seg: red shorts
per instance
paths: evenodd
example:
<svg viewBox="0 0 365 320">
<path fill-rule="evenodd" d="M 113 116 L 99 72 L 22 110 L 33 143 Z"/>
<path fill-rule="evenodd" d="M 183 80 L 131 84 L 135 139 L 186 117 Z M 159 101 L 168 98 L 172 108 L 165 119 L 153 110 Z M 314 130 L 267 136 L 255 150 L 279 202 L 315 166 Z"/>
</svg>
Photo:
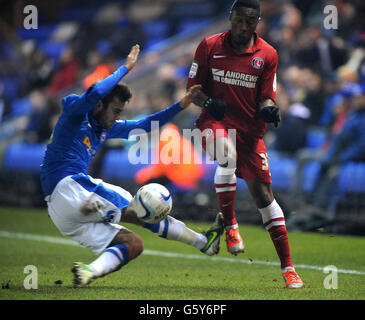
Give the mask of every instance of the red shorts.
<svg viewBox="0 0 365 320">
<path fill-rule="evenodd" d="M 253 180 L 271 184 L 271 176 L 268 163 L 268 157 L 266 147 L 262 139 L 254 138 L 244 134 L 236 130 L 236 143 L 237 161 L 236 176 L 245 180 Z M 202 143 L 204 150 L 206 150 L 206 142 L 212 139 L 215 139 L 222 136 L 229 137 L 228 128 L 221 122 L 208 120 L 195 125 L 202 131 L 206 130 L 203 136 Z"/>
</svg>

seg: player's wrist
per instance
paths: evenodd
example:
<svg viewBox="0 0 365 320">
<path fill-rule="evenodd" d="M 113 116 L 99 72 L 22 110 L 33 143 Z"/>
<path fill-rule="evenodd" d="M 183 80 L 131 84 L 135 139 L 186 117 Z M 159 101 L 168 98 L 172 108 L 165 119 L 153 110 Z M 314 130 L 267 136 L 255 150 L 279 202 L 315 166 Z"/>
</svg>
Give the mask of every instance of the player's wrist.
<svg viewBox="0 0 365 320">
<path fill-rule="evenodd" d="M 210 98 L 204 94 L 200 89 L 199 92 L 195 95 L 193 99 L 193 103 L 203 108 L 205 104 L 205 102 Z"/>
<path fill-rule="evenodd" d="M 211 103 L 213 103 L 213 99 L 209 97 L 207 97 L 202 104 L 203 109 L 204 108 L 208 108 Z"/>
<path fill-rule="evenodd" d="M 175 105 L 181 109 L 183 109 L 187 108 L 188 105 L 185 104 L 183 100 L 177 102 L 173 105 Z"/>
<path fill-rule="evenodd" d="M 207 98 L 203 105 L 203 108 L 207 110 L 209 113 L 214 119 L 219 121 L 223 119 L 225 115 L 225 111 L 227 106 L 225 102 L 223 100 L 219 99 L 211 98 Z"/>
<path fill-rule="evenodd" d="M 129 72 L 130 70 L 130 68 L 125 64 L 120 67 L 123 69 L 125 69 L 126 72 Z"/>
<path fill-rule="evenodd" d="M 259 114 L 260 112 L 261 119 L 267 123 L 274 123 L 275 127 L 277 127 L 279 122 L 281 121 L 281 117 L 279 107 L 276 105 L 272 105 L 270 106 L 265 106 L 261 108 Z"/>
</svg>

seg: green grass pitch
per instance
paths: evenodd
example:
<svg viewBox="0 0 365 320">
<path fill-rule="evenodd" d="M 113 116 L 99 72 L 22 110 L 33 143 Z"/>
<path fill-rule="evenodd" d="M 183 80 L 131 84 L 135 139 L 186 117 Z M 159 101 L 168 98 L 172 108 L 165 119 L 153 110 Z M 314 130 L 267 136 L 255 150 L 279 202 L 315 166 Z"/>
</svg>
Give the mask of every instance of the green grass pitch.
<svg viewBox="0 0 365 320">
<path fill-rule="evenodd" d="M 222 237 L 220 254 L 212 258 L 207 257 L 194 248 L 180 243 L 159 238 L 149 231 L 132 225 L 125 225 L 143 238 L 145 249 L 144 253 L 117 272 L 96 280 L 88 288 L 78 289 L 72 288 L 72 274 L 70 270 L 73 261 L 91 262 L 95 257 L 91 250 L 75 245 L 60 234 L 49 218 L 46 210 L 31 210 L 8 208 L 0 208 L 0 300 L 28 300 L 33 299 L 60 300 L 64 299 L 71 300 L 107 299 L 120 300 L 286 300 L 365 300 L 365 238 L 314 233 L 289 233 L 293 261 L 307 288 L 296 290 L 285 290 L 275 250 L 267 232 L 260 226 L 239 225 L 246 244 L 246 253 L 235 257 L 226 252 L 225 243 Z M 27 264 L 36 266 L 38 273 L 38 289 L 24 289 L 24 279 L 29 275 L 23 272 Z M 323 267 L 333 265 L 338 269 L 337 280 L 337 289 L 325 289 L 324 283 L 327 276 L 332 275 L 323 271 Z M 201 231 L 209 227 L 210 223 L 185 222 L 188 226 L 197 231 Z"/>
</svg>

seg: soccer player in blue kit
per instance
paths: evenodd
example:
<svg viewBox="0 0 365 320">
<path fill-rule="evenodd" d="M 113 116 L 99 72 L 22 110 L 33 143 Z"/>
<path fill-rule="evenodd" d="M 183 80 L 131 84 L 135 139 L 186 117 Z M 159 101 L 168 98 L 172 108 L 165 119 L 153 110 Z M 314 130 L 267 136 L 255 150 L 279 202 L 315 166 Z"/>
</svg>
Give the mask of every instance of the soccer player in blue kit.
<svg viewBox="0 0 365 320">
<path fill-rule="evenodd" d="M 131 194 L 120 187 L 89 176 L 87 170 L 90 163 L 105 140 L 115 138 L 127 139 L 133 129 L 151 130 L 151 121 L 158 121 L 161 127 L 191 103 L 199 86 L 195 86 L 189 89 L 182 100 L 163 110 L 138 121 L 128 120 L 119 120 L 124 107 L 131 97 L 131 92 L 125 84 L 118 84 L 121 80 L 136 64 L 140 50 L 139 45 L 134 45 L 131 50 L 124 64 L 108 77 L 90 87 L 82 95 L 70 94 L 62 100 L 62 113 L 55 127 L 51 141 L 47 148 L 41 169 L 41 182 L 50 217 L 62 234 L 70 237 L 81 245 L 92 249 L 95 254 L 101 254 L 96 260 L 89 264 L 78 262 L 73 263 L 74 287 L 84 287 L 96 278 L 104 276 L 119 269 L 143 252 L 143 242 L 139 236 L 118 224 L 120 222 L 127 222 L 145 227 L 162 238 L 179 241 L 194 246 L 205 254 L 212 255 L 218 253 L 220 237 L 223 232 L 223 222 L 217 218 L 212 227 L 206 233 L 198 233 L 186 227 L 184 223 L 170 216 L 155 224 L 148 224 L 139 219 L 133 211 L 133 198 Z"/>
</svg>

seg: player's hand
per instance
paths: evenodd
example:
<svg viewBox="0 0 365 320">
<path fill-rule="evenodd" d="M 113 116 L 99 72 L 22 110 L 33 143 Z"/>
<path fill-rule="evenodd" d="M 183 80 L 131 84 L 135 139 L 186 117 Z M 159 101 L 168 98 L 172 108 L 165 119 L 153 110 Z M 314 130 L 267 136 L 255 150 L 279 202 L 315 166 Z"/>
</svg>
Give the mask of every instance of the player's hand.
<svg viewBox="0 0 365 320">
<path fill-rule="evenodd" d="M 126 59 L 125 65 L 128 69 L 129 71 L 133 69 L 133 68 L 136 64 L 140 51 L 140 46 L 137 44 L 131 48 L 131 50 Z"/>
<path fill-rule="evenodd" d="M 197 105 L 203 108 L 207 109 L 208 112 L 217 120 L 221 120 L 225 117 L 226 104 L 223 100 L 214 98 L 209 98 L 201 89 L 201 87 L 199 87 L 194 95 L 193 102 Z"/>
<path fill-rule="evenodd" d="M 201 91 L 202 86 L 200 85 L 195 85 L 191 87 L 190 87 L 180 102 L 180 105 L 182 109 L 186 108 L 195 100 L 197 96 Z"/>
<path fill-rule="evenodd" d="M 207 110 L 211 116 L 212 115 L 214 119 L 218 120 L 218 121 L 223 119 L 225 115 L 225 111 L 227 106 L 226 104 L 223 100 L 214 98 L 209 98 L 204 102 L 203 107 L 203 108 L 207 109 Z"/>
<path fill-rule="evenodd" d="M 274 105 L 272 106 L 267 106 L 261 109 L 260 114 L 261 117 L 265 122 L 270 123 L 274 123 L 274 127 L 278 127 L 278 124 L 281 120 L 280 111 L 278 106 Z"/>
</svg>

